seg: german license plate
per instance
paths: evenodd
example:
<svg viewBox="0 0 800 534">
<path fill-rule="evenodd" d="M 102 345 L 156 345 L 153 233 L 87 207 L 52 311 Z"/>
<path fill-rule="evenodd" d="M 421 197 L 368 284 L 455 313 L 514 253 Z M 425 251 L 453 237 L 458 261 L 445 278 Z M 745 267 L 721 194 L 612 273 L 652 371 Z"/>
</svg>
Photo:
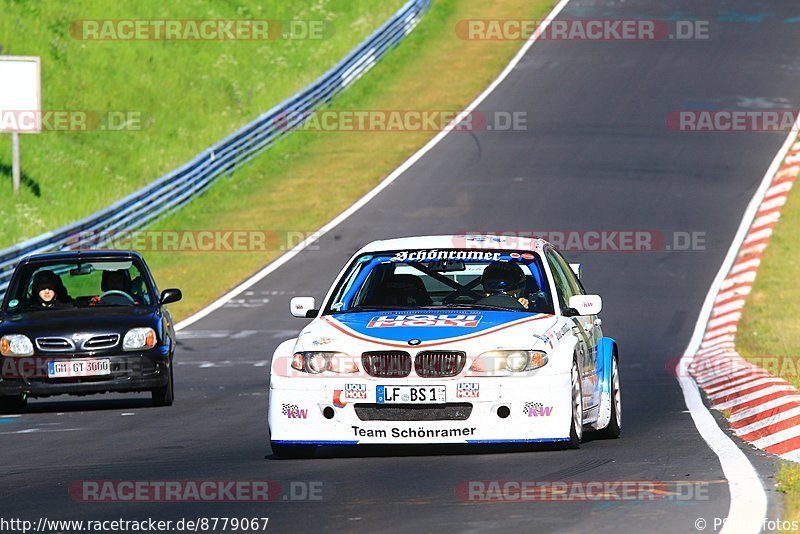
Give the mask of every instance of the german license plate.
<svg viewBox="0 0 800 534">
<path fill-rule="evenodd" d="M 382 386 L 377 386 L 376 397 L 377 403 L 383 403 L 390 404 L 394 403 L 411 404 L 442 404 L 446 402 L 445 393 L 446 389 L 445 386 L 408 386 L 402 385 Z"/>
<path fill-rule="evenodd" d="M 106 359 L 78 359 L 66 361 L 52 361 L 48 362 L 48 378 L 54 378 L 78 377 L 110 375 L 110 360 Z"/>
</svg>

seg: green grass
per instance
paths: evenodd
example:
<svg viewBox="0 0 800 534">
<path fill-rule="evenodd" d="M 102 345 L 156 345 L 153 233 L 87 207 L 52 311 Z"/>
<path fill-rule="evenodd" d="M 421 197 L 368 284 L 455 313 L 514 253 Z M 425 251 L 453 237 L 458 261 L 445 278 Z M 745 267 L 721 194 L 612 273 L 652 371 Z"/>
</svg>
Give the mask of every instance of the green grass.
<svg viewBox="0 0 800 534">
<path fill-rule="evenodd" d="M 777 486 L 777 490 L 785 494 L 784 507 L 785 512 L 779 518 L 786 522 L 800 521 L 800 465 L 788 462 L 781 465 L 776 476 Z"/>
<path fill-rule="evenodd" d="M 800 324 L 797 320 L 797 303 L 800 299 L 800 257 L 797 253 L 800 248 L 800 197 L 796 187 L 789 196 L 762 260 L 753 289 L 747 300 L 736 338 L 736 347 L 741 355 L 764 365 L 764 359 L 774 365 L 772 371 L 782 373 L 784 378 L 800 389 Z"/>
<path fill-rule="evenodd" d="M 129 111 L 141 117 L 141 128 L 122 131 L 49 132 L 21 137 L 23 189 L 19 199 L 9 203 L 12 197 L 10 135 L 0 135 L 0 196 L 6 200 L 0 207 L 0 249 L 86 216 L 165 174 L 300 89 L 327 70 L 404 4 L 405 0 L 261 0 L 214 1 L 178 0 L 77 0 L 72 2 L 0 0 L 0 54 L 42 56 L 42 105 L 45 110 Z M 69 26 L 78 19 L 249 19 L 324 20 L 330 30 L 324 39 L 285 39 L 250 41 L 91 41 L 74 39 Z"/>
<path fill-rule="evenodd" d="M 797 303 L 800 298 L 800 286 L 797 282 L 800 277 L 800 259 L 797 253 L 800 248 L 800 194 L 796 187 L 789 196 L 762 260 L 753 289 L 747 300 L 736 338 L 736 349 L 742 356 L 763 366 L 768 362 L 770 371 L 777 373 L 800 389 L 800 325 L 797 320 Z M 777 474 L 778 489 L 786 495 L 784 503 L 785 512 L 780 518 L 789 521 L 800 521 L 800 465 L 787 463 L 781 466 Z"/>
<path fill-rule="evenodd" d="M 179 286 L 184 290 L 185 300 L 170 307 L 177 318 L 184 317 L 212 300 L 279 255 L 287 232 L 312 232 L 337 215 L 374 186 L 435 134 L 429 131 L 385 132 L 309 132 L 299 131 L 286 138 L 232 177 L 221 179 L 210 190 L 177 213 L 158 222 L 154 230 L 243 230 L 268 232 L 280 237 L 278 244 L 263 252 L 206 253 L 200 252 L 147 252 L 146 257 L 162 287 Z M 455 35 L 454 28 L 459 20 L 467 18 L 542 18 L 553 5 L 552 0 L 494 0 L 438 0 L 406 40 L 335 102 L 332 107 L 338 110 L 461 110 L 468 104 L 497 76 L 520 46 L 520 42 L 463 41 Z"/>
</svg>

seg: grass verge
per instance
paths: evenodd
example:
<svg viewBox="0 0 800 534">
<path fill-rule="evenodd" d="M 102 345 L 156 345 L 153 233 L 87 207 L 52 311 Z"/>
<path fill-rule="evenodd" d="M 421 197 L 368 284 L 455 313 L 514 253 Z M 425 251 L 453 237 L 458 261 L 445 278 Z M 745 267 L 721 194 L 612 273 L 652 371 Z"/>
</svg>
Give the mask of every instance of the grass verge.
<svg viewBox="0 0 800 534">
<path fill-rule="evenodd" d="M 192 0 L 76 0 L 71 2 L 0 0 L 0 54 L 41 56 L 42 60 L 42 109 L 72 113 L 72 124 L 45 120 L 52 130 L 21 137 L 22 187 L 20 198 L 12 200 L 10 135 L 0 135 L 0 194 L 6 201 L 0 204 L 0 249 L 74 221 L 107 206 L 175 168 L 317 78 L 393 14 L 407 0 L 238 0 L 234 2 L 199 2 Z M 305 21 L 322 30 L 312 39 L 304 38 L 303 28 L 284 24 L 294 38 L 247 40 L 85 40 L 76 20 L 119 19 L 127 21 L 271 19 Z M 86 131 L 81 131 L 83 112 L 87 112 Z M 102 119 L 95 129 L 93 116 Z M 123 127 L 114 118 L 128 121 Z"/>
<path fill-rule="evenodd" d="M 800 257 L 796 254 L 800 247 L 800 193 L 796 186 L 789 196 L 763 257 L 753 289 L 747 300 L 736 338 L 736 348 L 741 355 L 762 365 L 766 362 L 777 362 L 774 368 L 768 370 L 781 376 L 800 389 L 800 324 L 795 313 L 800 296 L 800 286 L 796 282 L 800 277 Z M 778 489 L 785 494 L 785 512 L 781 519 L 789 521 L 800 521 L 800 465 L 787 462 L 781 466 L 777 474 Z"/>
<path fill-rule="evenodd" d="M 231 253 L 175 252 L 147 252 L 146 257 L 162 287 L 177 285 L 185 290 L 185 300 L 170 307 L 179 319 L 203 306 L 279 255 L 289 232 L 301 234 L 318 228 L 341 212 L 375 185 L 437 132 L 416 130 L 399 132 L 297 131 L 230 178 L 223 178 L 202 196 L 177 213 L 158 222 L 152 229 L 158 231 L 244 230 L 265 232 L 276 237 L 278 244 L 262 252 Z M 453 30 L 461 19 L 516 18 L 541 18 L 553 6 L 553 0 L 498 0 L 491 2 L 480 0 L 441 0 L 434 3 L 417 28 L 401 45 L 361 79 L 332 105 L 336 110 L 461 110 L 497 76 L 521 45 L 519 41 L 464 41 Z"/>
</svg>

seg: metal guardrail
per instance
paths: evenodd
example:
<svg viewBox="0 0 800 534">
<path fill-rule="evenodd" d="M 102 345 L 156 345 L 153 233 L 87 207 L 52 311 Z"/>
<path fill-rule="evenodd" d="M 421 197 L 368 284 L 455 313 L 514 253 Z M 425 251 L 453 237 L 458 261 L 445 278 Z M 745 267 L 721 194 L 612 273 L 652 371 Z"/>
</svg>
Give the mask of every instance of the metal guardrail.
<svg viewBox="0 0 800 534">
<path fill-rule="evenodd" d="M 232 172 L 302 124 L 310 112 L 328 103 L 359 78 L 396 45 L 413 29 L 429 6 L 431 0 L 409 0 L 405 5 L 343 59 L 313 83 L 216 144 L 207 149 L 182 166 L 168 173 L 147 186 L 127 196 L 108 207 L 74 223 L 0 251 L 0 300 L 3 297 L 16 264 L 26 256 L 43 252 L 68 249 L 99 247 L 113 233 L 139 229 L 180 207 L 205 190 L 220 176 Z"/>
</svg>

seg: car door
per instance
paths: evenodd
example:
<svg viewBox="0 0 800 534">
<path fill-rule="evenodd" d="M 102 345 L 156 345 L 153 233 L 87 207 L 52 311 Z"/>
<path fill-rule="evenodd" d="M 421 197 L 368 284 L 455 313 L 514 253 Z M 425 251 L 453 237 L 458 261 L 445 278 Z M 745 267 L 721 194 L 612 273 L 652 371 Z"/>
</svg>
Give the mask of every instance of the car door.
<svg viewBox="0 0 800 534">
<path fill-rule="evenodd" d="M 594 316 L 582 316 L 568 306 L 569 298 L 574 295 L 583 294 L 583 289 L 569 266 L 554 249 L 548 248 L 545 252 L 546 257 L 552 273 L 557 290 L 560 307 L 563 315 L 571 324 L 572 329 L 578 340 L 578 363 L 581 369 L 583 391 L 584 409 L 588 409 L 597 405 L 599 401 L 596 390 L 597 378 L 596 372 L 597 366 L 597 356 L 595 334 Z"/>
</svg>

